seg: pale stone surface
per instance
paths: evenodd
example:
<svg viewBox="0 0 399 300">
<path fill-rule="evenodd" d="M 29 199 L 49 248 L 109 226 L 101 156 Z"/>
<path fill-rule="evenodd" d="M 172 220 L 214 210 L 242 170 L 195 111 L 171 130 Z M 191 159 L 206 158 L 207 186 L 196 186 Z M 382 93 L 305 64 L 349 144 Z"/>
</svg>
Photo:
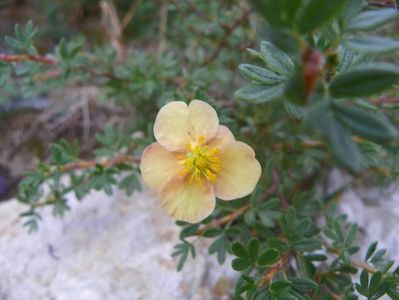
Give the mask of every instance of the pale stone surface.
<svg viewBox="0 0 399 300">
<path fill-rule="evenodd" d="M 9 201 L 0 205 L 0 300 L 145 300 L 192 300 L 229 299 L 228 295 L 237 273 L 231 270 L 229 261 L 222 267 L 217 264 L 214 256 L 210 257 L 207 253 L 207 248 L 201 240 L 197 241 L 197 259 L 189 261 L 181 273 L 176 272 L 177 260 L 170 257 L 173 247 L 177 242 L 179 230 L 174 223 L 161 209 L 155 196 L 145 191 L 127 198 L 122 192 L 116 192 L 114 196 L 108 197 L 101 193 L 92 193 L 81 202 L 71 198 L 70 203 L 72 210 L 61 219 L 52 217 L 50 209 L 42 211 L 43 220 L 38 233 L 28 234 L 18 221 L 17 216 L 25 208 L 15 201 Z M 375 240 L 379 240 L 379 246 L 388 249 L 388 257 L 399 261 L 399 237 L 397 233 L 399 226 L 399 192 L 393 187 L 382 191 L 364 186 L 346 192 L 341 197 L 339 207 L 342 212 L 348 215 L 348 221 L 358 223 L 361 233 L 357 242 L 362 246 L 362 256 L 368 244 Z M 332 191 L 351 179 L 338 171 L 333 171 L 328 189 Z"/>
<path fill-rule="evenodd" d="M 236 274 L 231 270 L 228 262 L 222 267 L 218 266 L 214 257 L 209 257 L 202 242 L 197 242 L 197 259 L 188 261 L 182 273 L 176 273 L 177 260 L 171 257 L 172 250 L 178 239 L 179 228 L 174 223 L 159 207 L 156 197 L 147 192 L 137 193 L 128 198 L 119 192 L 109 198 L 101 193 L 92 193 L 81 202 L 70 198 L 71 212 L 67 212 L 64 218 L 54 218 L 48 208 L 42 212 L 43 221 L 40 225 L 38 233 L 28 234 L 15 217 L 25 208 L 15 201 L 10 201 L 0 205 L 0 300 L 44 300 L 48 299 L 63 300 L 147 300 L 157 299 L 168 300 L 190 299 L 195 300 L 226 299 Z"/>
<path fill-rule="evenodd" d="M 339 210 L 348 216 L 348 222 L 355 223 L 360 227 L 360 233 L 357 239 L 357 244 L 361 245 L 360 257 L 363 258 L 368 246 L 374 241 L 378 241 L 378 249 L 383 248 L 388 249 L 387 257 L 399 262 L 399 235 L 397 234 L 399 229 L 399 191 L 397 185 L 392 185 L 388 187 L 376 188 L 374 184 L 369 185 L 363 184 L 349 190 L 341 195 L 339 202 Z M 331 173 L 329 187 L 330 192 L 348 182 L 351 178 L 340 171 L 335 170 Z"/>
</svg>

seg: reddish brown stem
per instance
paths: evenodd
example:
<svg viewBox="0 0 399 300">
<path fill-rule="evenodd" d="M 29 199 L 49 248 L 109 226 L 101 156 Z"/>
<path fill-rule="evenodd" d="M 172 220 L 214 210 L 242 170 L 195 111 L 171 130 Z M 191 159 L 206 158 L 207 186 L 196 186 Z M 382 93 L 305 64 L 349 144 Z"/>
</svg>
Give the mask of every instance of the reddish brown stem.
<svg viewBox="0 0 399 300">
<path fill-rule="evenodd" d="M 267 270 L 264 274 L 262 278 L 262 283 L 266 285 L 270 283 L 270 282 L 277 274 L 279 272 L 284 268 L 289 261 L 290 255 L 289 253 L 280 258 L 278 261 L 269 268 Z"/>
<path fill-rule="evenodd" d="M 251 10 L 248 10 L 243 13 L 241 17 L 236 20 L 233 24 L 229 26 L 227 25 L 221 24 L 221 26 L 225 31 L 224 37 L 221 39 L 212 55 L 206 59 L 203 63 L 203 65 L 206 65 L 210 63 L 216 59 L 219 55 L 223 48 L 226 47 L 228 39 L 233 32 L 246 20 L 251 13 Z"/>
<path fill-rule="evenodd" d="M 250 207 L 250 204 L 246 204 L 246 205 L 235 211 L 225 216 L 218 219 L 216 219 L 211 223 L 208 225 L 197 231 L 196 235 L 202 235 L 205 231 L 209 229 L 209 228 L 220 227 L 232 221 L 233 221 L 242 215 L 246 212 L 247 212 Z"/>
<path fill-rule="evenodd" d="M 64 165 L 60 168 L 61 172 L 67 172 L 75 170 L 94 168 L 95 166 L 100 165 L 104 167 L 105 168 L 109 168 L 118 165 L 126 163 L 135 163 L 140 161 L 141 157 L 123 155 L 108 160 L 100 161 L 92 160 L 94 161 L 80 161 L 71 163 Z"/>
<path fill-rule="evenodd" d="M 57 61 L 53 59 L 44 56 L 36 55 L 24 54 L 16 55 L 0 54 L 0 61 L 11 62 L 33 61 L 52 65 L 57 63 Z"/>
</svg>

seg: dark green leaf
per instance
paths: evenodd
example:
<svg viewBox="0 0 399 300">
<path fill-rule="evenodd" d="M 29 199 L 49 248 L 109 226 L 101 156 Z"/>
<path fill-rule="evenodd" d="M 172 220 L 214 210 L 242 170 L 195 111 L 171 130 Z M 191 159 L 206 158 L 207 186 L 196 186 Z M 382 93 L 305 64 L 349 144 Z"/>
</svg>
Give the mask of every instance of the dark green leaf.
<svg viewBox="0 0 399 300">
<path fill-rule="evenodd" d="M 349 38 L 344 41 L 345 46 L 354 50 L 360 53 L 375 55 L 380 54 L 385 54 L 393 52 L 399 50 L 399 40 L 384 37 L 374 36 L 362 36 L 360 37 L 355 37 Z"/>
<path fill-rule="evenodd" d="M 241 258 L 249 259 L 249 254 L 247 250 L 240 242 L 237 241 L 232 244 L 232 253 L 238 257 Z"/>
<path fill-rule="evenodd" d="M 276 292 L 277 292 L 290 286 L 293 283 L 289 280 L 283 279 L 281 279 L 273 282 L 270 287 L 271 291 Z"/>
<path fill-rule="evenodd" d="M 289 25 L 289 23 L 287 19 L 284 14 L 285 13 L 284 4 L 285 1 L 265 0 L 250 0 L 251 2 L 254 6 L 265 18 L 271 25 L 279 27 L 285 27 Z"/>
<path fill-rule="evenodd" d="M 300 292 L 304 293 L 307 292 L 312 291 L 318 288 L 318 284 L 312 280 L 308 278 L 300 277 L 296 278 L 293 278 L 291 279 L 292 283 L 292 287 Z"/>
<path fill-rule="evenodd" d="M 366 253 L 365 260 L 368 261 L 369 259 L 374 253 L 377 247 L 378 243 L 378 241 L 376 241 L 372 243 L 369 247 Z"/>
<path fill-rule="evenodd" d="M 240 258 L 235 258 L 237 259 L 233 259 L 232 264 L 232 268 L 237 271 L 242 271 L 246 269 L 251 266 L 251 264 L 249 260 L 242 259 Z"/>
<path fill-rule="evenodd" d="M 215 227 L 211 228 L 210 228 L 206 230 L 205 231 L 203 234 L 204 237 L 211 238 L 215 237 L 221 234 L 222 232 L 223 231 L 219 228 Z"/>
<path fill-rule="evenodd" d="M 267 240 L 267 243 L 270 248 L 274 248 L 280 251 L 286 251 L 288 250 L 288 246 L 285 242 L 278 238 L 272 237 Z"/>
<path fill-rule="evenodd" d="M 284 85 L 278 85 L 273 87 L 251 86 L 243 87 L 235 92 L 235 97 L 239 100 L 245 102 L 256 104 L 268 103 L 274 101 L 282 99 L 284 92 Z"/>
<path fill-rule="evenodd" d="M 331 152 L 334 157 L 344 168 L 353 173 L 358 173 L 362 167 L 362 163 L 361 154 L 356 144 L 352 139 L 351 135 L 339 124 L 335 120 L 330 126 L 330 130 L 328 136 L 328 140 Z"/>
<path fill-rule="evenodd" d="M 248 243 L 248 251 L 249 257 L 252 263 L 254 263 L 257 261 L 259 250 L 259 242 L 258 240 L 253 238 Z"/>
<path fill-rule="evenodd" d="M 240 64 L 239 69 L 244 77 L 254 82 L 254 83 L 258 83 L 264 85 L 275 85 L 279 83 L 283 82 L 284 78 L 264 68 L 259 67 L 257 66 L 246 64 Z"/>
<path fill-rule="evenodd" d="M 363 290 L 367 290 L 368 288 L 369 279 L 368 272 L 367 270 L 363 270 L 361 273 L 360 278 L 360 284 Z"/>
<path fill-rule="evenodd" d="M 381 281 L 382 277 L 382 273 L 380 271 L 376 271 L 372 276 L 370 280 L 369 287 L 369 291 L 370 295 L 373 295 L 377 290 L 378 286 Z"/>
<path fill-rule="evenodd" d="M 294 64 L 290 57 L 281 50 L 275 46 L 271 43 L 264 40 L 261 44 L 261 52 L 264 60 L 267 66 L 273 71 L 279 74 L 287 75 L 287 76 L 292 74 L 294 70 Z"/>
<path fill-rule="evenodd" d="M 313 238 L 305 238 L 307 239 L 303 239 L 293 242 L 291 245 L 293 249 L 300 252 L 313 251 L 317 249 L 320 249 L 322 245 L 319 239 Z"/>
<path fill-rule="evenodd" d="M 341 98 L 348 97 L 358 97 L 369 96 L 383 91 L 391 87 L 396 83 L 399 82 L 399 68 L 388 64 L 370 64 L 370 65 L 357 68 L 351 71 L 342 74 L 335 77 L 330 86 L 331 93 L 333 97 Z"/>
<path fill-rule="evenodd" d="M 371 10 L 363 12 L 357 16 L 352 19 L 348 24 L 346 28 L 347 31 L 366 31 L 373 30 L 388 23 L 389 22 L 399 17 L 398 11 L 394 9 L 379 9 L 377 10 Z"/>
<path fill-rule="evenodd" d="M 227 236 L 223 235 L 221 236 L 215 240 L 213 242 L 209 247 L 208 251 L 210 255 L 211 254 L 216 253 L 217 257 L 218 263 L 222 265 L 225 262 L 227 253 L 230 253 L 230 248 L 231 246 L 229 240 L 225 237 Z"/>
<path fill-rule="evenodd" d="M 193 258 L 195 257 L 195 249 L 193 245 L 184 240 L 182 240 L 180 244 L 175 245 L 174 250 L 172 254 L 172 256 L 180 256 L 177 267 L 177 271 L 180 272 L 182 269 L 187 259 L 190 252 Z"/>
<path fill-rule="evenodd" d="M 284 101 L 284 107 L 287 112 L 290 116 L 292 118 L 299 120 L 303 119 L 305 114 L 304 108 L 303 108 L 300 106 L 295 104 L 288 101 Z"/>
<path fill-rule="evenodd" d="M 308 33 L 328 23 L 338 14 L 348 1 L 349 0 L 336 0 L 332 1 L 318 0 L 310 0 L 304 8 L 303 12 L 299 16 L 297 23 L 298 28 L 301 33 Z"/>
<path fill-rule="evenodd" d="M 398 134 L 396 128 L 385 119 L 381 118 L 381 116 L 378 116 L 376 112 L 361 108 L 353 106 L 346 105 L 338 102 L 334 102 L 333 106 L 335 113 L 336 118 L 345 126 L 349 129 L 354 133 L 361 136 L 372 140 L 379 141 L 388 141 L 397 138 Z"/>
<path fill-rule="evenodd" d="M 198 231 L 199 227 L 199 224 L 191 224 L 186 226 L 185 226 L 180 233 L 180 238 L 182 239 L 186 237 L 190 236 L 194 234 Z"/>
<path fill-rule="evenodd" d="M 279 260 L 280 256 L 279 251 L 275 249 L 271 248 L 269 248 L 261 254 L 258 260 L 258 264 L 261 266 L 271 265 Z"/>
</svg>

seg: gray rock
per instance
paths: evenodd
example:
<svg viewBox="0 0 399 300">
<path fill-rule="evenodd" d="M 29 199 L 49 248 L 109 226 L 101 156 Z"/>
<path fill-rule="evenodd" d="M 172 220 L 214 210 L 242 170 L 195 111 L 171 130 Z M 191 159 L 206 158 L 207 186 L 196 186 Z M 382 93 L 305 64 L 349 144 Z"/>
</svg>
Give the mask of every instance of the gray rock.
<svg viewBox="0 0 399 300">
<path fill-rule="evenodd" d="M 353 188 L 342 194 L 339 200 L 339 208 L 340 212 L 348 216 L 348 222 L 355 223 L 359 226 L 360 232 L 357 239 L 357 243 L 361 248 L 360 254 L 359 258 L 363 258 L 368 246 L 374 241 L 378 241 L 378 248 L 384 248 L 388 250 L 387 257 L 399 262 L 399 236 L 397 233 L 399 230 L 399 192 L 396 185 L 392 185 L 381 188 L 372 183 L 366 183 L 360 184 Z M 330 176 L 330 192 L 349 181 L 350 177 L 335 169 Z"/>
<path fill-rule="evenodd" d="M 178 241 L 179 228 L 174 223 L 161 209 L 156 198 L 147 192 L 135 193 L 130 199 L 118 192 L 112 198 L 108 197 L 101 193 L 93 193 L 81 202 L 72 197 L 69 201 L 72 209 L 62 219 L 53 217 L 50 208 L 43 209 L 42 214 L 43 220 L 37 233 L 28 234 L 17 217 L 25 208 L 15 200 L 0 204 L 0 300 L 43 300 L 47 299 L 66 300 L 145 300 L 159 299 L 166 300 L 190 299 L 195 300 L 218 299 L 227 299 L 236 275 L 231 269 L 229 261 L 222 267 L 216 264 L 215 258 L 207 254 L 206 241 L 198 240 L 196 244 L 198 253 L 196 260 L 189 260 L 181 273 L 176 272 L 177 259 L 171 257 L 172 248 Z"/>
</svg>

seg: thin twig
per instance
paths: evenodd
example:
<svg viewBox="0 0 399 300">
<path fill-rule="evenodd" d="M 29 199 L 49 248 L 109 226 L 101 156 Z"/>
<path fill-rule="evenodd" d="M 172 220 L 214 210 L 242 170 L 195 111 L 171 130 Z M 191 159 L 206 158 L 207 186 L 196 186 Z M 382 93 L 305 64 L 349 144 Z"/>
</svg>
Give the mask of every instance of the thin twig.
<svg viewBox="0 0 399 300">
<path fill-rule="evenodd" d="M 121 155 L 121 156 L 116 157 L 108 160 L 99 161 L 95 160 L 87 161 L 79 161 L 63 165 L 58 168 L 55 166 L 52 167 L 53 171 L 58 169 L 62 172 L 68 172 L 76 170 L 86 169 L 93 168 L 99 165 L 105 168 L 109 168 L 118 165 L 126 163 L 135 163 L 140 162 L 141 158 L 142 157 L 136 156 Z"/>
<path fill-rule="evenodd" d="M 221 27 L 225 29 L 225 33 L 223 37 L 219 42 L 215 50 L 203 63 L 203 65 L 206 65 L 210 63 L 216 59 L 219 55 L 223 48 L 226 47 L 228 39 L 233 32 L 246 20 L 251 13 L 251 10 L 247 10 L 242 14 L 243 15 L 239 18 L 231 25 L 230 26 L 221 24 Z"/>
<path fill-rule="evenodd" d="M 37 55 L 24 54 L 14 55 L 4 54 L 0 54 L 0 61 L 11 62 L 33 61 L 52 65 L 57 63 L 58 62 L 54 59 L 43 56 Z"/>
<path fill-rule="evenodd" d="M 201 235 L 207 230 L 211 228 L 218 227 L 220 227 L 232 221 L 233 221 L 242 215 L 249 210 L 251 204 L 247 204 L 245 205 L 239 209 L 225 216 L 215 220 L 206 226 L 202 228 L 196 232 L 196 235 Z"/>
<path fill-rule="evenodd" d="M 163 0 L 162 3 L 160 10 L 159 40 L 158 46 L 158 50 L 157 55 L 158 53 L 158 59 L 160 58 L 166 47 L 166 34 L 167 30 L 168 10 L 168 4 L 169 6 L 168 0 Z"/>
<path fill-rule="evenodd" d="M 134 17 L 136 13 L 138 6 L 141 4 L 142 0 L 135 0 L 137 1 L 132 1 L 126 13 L 123 17 L 121 22 L 122 26 L 122 30 L 125 30 L 128 25 Z"/>
<path fill-rule="evenodd" d="M 262 278 L 262 283 L 266 285 L 270 283 L 270 282 L 277 274 L 279 272 L 284 268 L 289 261 L 289 259 L 291 256 L 291 254 L 289 253 L 284 255 L 278 260 L 278 261 L 269 268 L 267 270 L 264 274 Z"/>
<path fill-rule="evenodd" d="M 352 265 L 358 268 L 361 268 L 366 270 L 370 273 L 374 273 L 378 271 L 377 269 L 368 264 L 367 263 L 352 259 L 351 262 Z M 322 242 L 326 248 L 326 249 L 328 252 L 333 253 L 339 256 L 341 255 L 341 252 L 337 249 L 331 246 L 326 240 L 322 239 Z"/>
</svg>

